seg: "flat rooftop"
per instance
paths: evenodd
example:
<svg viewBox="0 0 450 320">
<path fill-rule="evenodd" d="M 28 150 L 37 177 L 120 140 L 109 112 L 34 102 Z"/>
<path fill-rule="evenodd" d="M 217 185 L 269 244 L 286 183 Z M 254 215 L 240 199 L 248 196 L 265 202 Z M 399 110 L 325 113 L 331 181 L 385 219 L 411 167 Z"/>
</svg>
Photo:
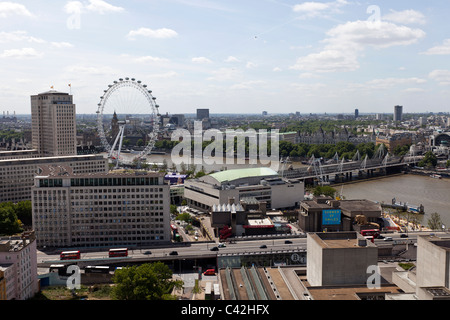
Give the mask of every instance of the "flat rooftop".
<svg viewBox="0 0 450 320">
<path fill-rule="evenodd" d="M 309 238 L 319 244 L 323 248 L 359 248 L 376 247 L 372 242 L 368 241 L 364 242 L 367 244 L 364 246 L 359 246 L 359 240 L 367 240 L 362 237 L 358 237 L 357 232 L 331 232 L 329 233 L 312 233 L 308 234 L 308 238 Z"/>
</svg>

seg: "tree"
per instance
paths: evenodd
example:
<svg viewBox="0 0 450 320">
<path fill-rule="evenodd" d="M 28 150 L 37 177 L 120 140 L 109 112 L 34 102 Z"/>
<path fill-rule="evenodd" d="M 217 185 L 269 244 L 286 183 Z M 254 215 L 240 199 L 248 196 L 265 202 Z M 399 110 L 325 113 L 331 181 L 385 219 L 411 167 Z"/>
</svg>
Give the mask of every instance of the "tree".
<svg viewBox="0 0 450 320">
<path fill-rule="evenodd" d="M 30 199 L 25 201 L 21 201 L 19 202 L 14 206 L 16 214 L 18 218 L 24 225 L 31 226 L 32 224 L 32 207 Z"/>
<path fill-rule="evenodd" d="M 428 228 L 432 229 L 433 230 L 439 230 L 441 229 L 443 224 L 440 216 L 436 211 L 434 214 L 433 212 L 428 220 Z"/>
<path fill-rule="evenodd" d="M 424 157 L 419 163 L 419 167 L 435 167 L 437 164 L 437 158 L 434 154 L 434 153 L 430 151 L 426 153 Z"/>
<path fill-rule="evenodd" d="M 112 297 L 118 300 L 171 300 L 176 298 L 171 295 L 172 290 L 175 288 L 181 288 L 183 281 L 172 281 L 172 272 L 168 266 L 161 261 L 150 264 L 148 263 L 137 266 L 133 266 L 117 270 L 113 278 L 115 285 L 112 291 Z"/>
<path fill-rule="evenodd" d="M 178 215 L 178 209 L 176 205 L 172 205 L 171 203 L 170 207 L 170 211 L 171 213 L 176 215 L 177 213 Z"/>
<path fill-rule="evenodd" d="M 6 203 L 0 203 L 0 235 L 12 235 L 18 233 L 22 231 L 21 224 L 16 214 L 14 206 L 10 201 Z"/>
<path fill-rule="evenodd" d="M 190 214 L 186 212 L 184 213 L 179 214 L 176 218 L 176 220 L 184 221 L 188 223 L 190 223 L 192 219 Z"/>
<path fill-rule="evenodd" d="M 329 186 L 318 186 L 314 188 L 313 192 L 314 196 L 320 196 L 322 195 L 332 197 L 334 198 L 337 191 L 333 188 Z"/>
</svg>

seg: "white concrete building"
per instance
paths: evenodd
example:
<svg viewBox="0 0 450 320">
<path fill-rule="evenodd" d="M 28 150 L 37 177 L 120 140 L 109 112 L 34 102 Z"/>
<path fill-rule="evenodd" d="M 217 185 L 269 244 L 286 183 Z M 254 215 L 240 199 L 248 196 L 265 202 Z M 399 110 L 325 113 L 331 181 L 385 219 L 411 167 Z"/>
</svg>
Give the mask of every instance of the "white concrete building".
<svg viewBox="0 0 450 320">
<path fill-rule="evenodd" d="M 33 232 L 24 232 L 21 236 L 17 236 L 0 238 L 0 269 L 3 275 L 5 284 L 3 288 L 3 294 L 0 293 L 0 297 L 4 297 L 8 300 L 25 300 L 33 297 L 39 291 L 37 276 L 37 253 L 35 236 Z"/>
<path fill-rule="evenodd" d="M 61 168 L 52 172 L 46 170 L 36 177 L 32 192 L 33 229 L 36 231 L 37 247 L 83 247 L 142 246 L 170 242 L 170 209 L 169 186 L 164 183 L 164 174 L 156 172 L 145 171 L 117 170 L 102 174 L 75 174 L 68 168 Z"/>
</svg>

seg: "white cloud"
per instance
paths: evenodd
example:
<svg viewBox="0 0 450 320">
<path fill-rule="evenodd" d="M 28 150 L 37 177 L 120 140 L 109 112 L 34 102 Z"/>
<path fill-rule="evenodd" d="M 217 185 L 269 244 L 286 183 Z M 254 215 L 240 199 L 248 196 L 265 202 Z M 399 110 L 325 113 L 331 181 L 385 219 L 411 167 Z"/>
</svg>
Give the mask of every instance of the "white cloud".
<svg viewBox="0 0 450 320">
<path fill-rule="evenodd" d="M 56 48 L 70 48 L 74 47 L 74 45 L 68 42 L 51 42 L 51 45 Z"/>
<path fill-rule="evenodd" d="M 156 74 L 153 74 L 149 75 L 149 78 L 156 78 L 160 79 L 171 78 L 175 77 L 179 75 L 177 72 L 173 71 L 168 71 L 168 72 Z"/>
<path fill-rule="evenodd" d="M 425 17 L 421 12 L 414 10 L 407 10 L 401 11 L 389 10 L 392 11 L 388 14 L 383 16 L 382 19 L 388 21 L 401 24 L 420 24 L 422 25 L 426 23 L 426 21 Z"/>
<path fill-rule="evenodd" d="M 209 59 L 205 57 L 195 57 L 191 59 L 192 62 L 196 63 L 205 64 L 209 64 L 213 62 Z"/>
<path fill-rule="evenodd" d="M 84 4 L 79 1 L 68 1 L 64 7 L 65 12 L 70 14 L 77 13 L 88 12 L 92 12 L 102 14 L 118 12 L 124 11 L 124 8 L 112 5 L 102 0 L 89 0 L 89 4 Z"/>
<path fill-rule="evenodd" d="M 301 14 L 300 18 L 312 18 L 324 15 L 328 13 L 335 13 L 339 12 L 339 8 L 343 6 L 348 4 L 348 2 L 344 0 L 338 0 L 333 2 L 305 2 L 298 4 L 293 7 L 293 11 Z"/>
<path fill-rule="evenodd" d="M 429 73 L 429 78 L 439 83 L 439 85 L 444 86 L 450 85 L 450 70 L 444 70 L 440 69 L 442 70 L 433 70 L 433 71 Z"/>
<path fill-rule="evenodd" d="M 410 91 L 414 91 L 409 86 L 418 85 L 422 85 L 429 82 L 425 79 L 414 77 L 410 78 L 385 78 L 375 79 L 361 83 L 352 83 L 348 84 L 347 89 L 354 90 L 361 90 L 363 89 L 371 91 L 376 90 L 384 90 L 391 89 L 395 88 L 396 90 L 400 89 L 397 87 L 405 86 L 410 88 L 403 89 L 405 92 Z M 420 91 L 422 88 L 415 87 L 414 90 L 416 92 Z"/>
<path fill-rule="evenodd" d="M 255 87 L 255 86 L 259 86 L 265 83 L 265 81 L 259 80 L 255 80 L 251 81 L 248 81 L 236 84 L 232 86 L 231 87 L 232 90 L 241 89 L 251 89 Z"/>
<path fill-rule="evenodd" d="M 160 39 L 173 38 L 178 36 L 177 32 L 171 29 L 165 28 L 156 29 L 156 30 L 151 29 L 142 27 L 136 30 L 133 30 L 128 33 L 127 38 L 131 40 L 134 40 L 136 36 L 142 36 L 144 37 Z"/>
<path fill-rule="evenodd" d="M 431 55 L 450 55 L 450 39 L 445 39 L 447 40 L 444 40 L 443 44 L 438 46 L 433 47 L 424 52 L 420 53 L 422 54 Z"/>
<path fill-rule="evenodd" d="M 399 85 L 423 84 L 427 82 L 427 80 L 414 77 L 412 78 L 393 78 L 375 79 L 370 81 L 366 83 L 366 87 L 370 88 L 371 89 L 387 89 Z"/>
<path fill-rule="evenodd" d="M 86 7 L 87 10 L 98 13 L 103 14 L 111 12 L 120 12 L 124 11 L 124 8 L 120 7 L 114 6 L 104 1 L 100 0 L 89 0 L 90 3 Z"/>
<path fill-rule="evenodd" d="M 274 67 L 272 71 L 275 72 L 281 72 L 282 70 L 282 69 L 278 67 Z"/>
<path fill-rule="evenodd" d="M 237 58 L 233 56 L 229 56 L 225 61 L 226 62 L 239 62 L 241 61 Z"/>
<path fill-rule="evenodd" d="M 45 43 L 45 40 L 27 35 L 27 31 L 20 31 L 6 32 L 2 31 L 1 33 L 0 31 L 0 43 L 16 42 L 23 41 L 34 43 Z"/>
<path fill-rule="evenodd" d="M 213 71 L 212 72 L 212 76 L 208 78 L 208 80 L 217 81 L 223 81 L 236 80 L 241 77 L 241 72 L 234 68 L 220 68 L 220 69 Z"/>
<path fill-rule="evenodd" d="M 80 74 L 84 76 L 87 75 L 114 75 L 118 72 L 108 66 L 98 66 L 92 67 L 94 66 L 72 65 L 74 66 L 69 66 L 65 68 L 65 71 L 71 74 Z"/>
<path fill-rule="evenodd" d="M 376 23 L 360 20 L 341 24 L 329 30 L 327 33 L 328 38 L 323 41 L 326 45 L 321 52 L 310 54 L 304 57 L 300 57 L 292 68 L 298 70 L 322 72 L 353 71 L 359 68 L 358 58 L 366 48 L 372 47 L 377 49 L 412 44 L 425 37 L 425 32 L 420 29 L 414 29 L 404 26 L 399 26 L 390 22 L 380 21 Z"/>
<path fill-rule="evenodd" d="M 39 58 L 43 56 L 43 54 L 38 52 L 33 48 L 24 48 L 20 49 L 14 49 L 4 50 L 2 54 L 0 54 L 0 58 L 13 58 L 20 59 L 35 58 Z"/>
<path fill-rule="evenodd" d="M 24 16 L 33 17 L 33 15 L 24 5 L 12 2 L 0 2 L 0 16 L 1 18 L 5 18 L 14 15 L 19 15 Z"/>
<path fill-rule="evenodd" d="M 425 89 L 421 88 L 408 88 L 404 90 L 403 91 L 403 92 L 408 93 L 421 93 L 426 91 Z"/>
<path fill-rule="evenodd" d="M 249 69 L 257 67 L 257 64 L 252 62 L 247 62 L 246 67 L 247 68 Z"/>
<path fill-rule="evenodd" d="M 133 60 L 136 62 L 142 63 L 151 62 L 168 62 L 169 60 L 169 59 L 157 57 L 149 56 L 141 56 L 143 57 L 138 57 Z"/>
<path fill-rule="evenodd" d="M 79 14 L 83 11 L 84 7 L 83 3 L 82 3 L 79 1 L 70 1 L 66 3 L 64 7 L 64 11 L 69 14 L 73 14 L 75 13 Z"/>
<path fill-rule="evenodd" d="M 314 53 L 298 59 L 295 65 L 291 67 L 292 69 L 305 71 L 318 72 L 329 72 L 354 71 L 358 69 L 359 65 L 356 54 L 353 52 L 347 52 L 339 50 L 330 49 L 326 49 L 318 53 Z"/>
</svg>

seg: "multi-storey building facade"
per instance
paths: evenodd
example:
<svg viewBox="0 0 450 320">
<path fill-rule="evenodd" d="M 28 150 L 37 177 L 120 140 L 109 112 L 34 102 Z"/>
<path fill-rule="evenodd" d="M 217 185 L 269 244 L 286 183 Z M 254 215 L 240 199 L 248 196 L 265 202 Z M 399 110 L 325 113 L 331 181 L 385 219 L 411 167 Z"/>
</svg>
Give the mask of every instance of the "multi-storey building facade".
<svg viewBox="0 0 450 320">
<path fill-rule="evenodd" d="M 34 177 L 38 174 L 41 166 L 48 165 L 67 165 L 72 168 L 73 172 L 79 174 L 84 174 L 100 172 L 104 173 L 108 172 L 108 160 L 102 156 L 96 155 L 83 155 L 81 156 L 45 157 L 16 159 L 0 160 L 0 202 L 10 201 L 15 202 L 27 200 L 31 200 L 31 188 L 34 183 Z"/>
<path fill-rule="evenodd" d="M 80 247 L 142 246 L 162 243 L 170 241 L 170 209 L 169 186 L 164 183 L 164 174 L 155 172 L 143 171 L 117 170 L 102 174 L 74 174 L 67 168 L 63 168 L 67 174 L 45 171 L 35 178 L 35 184 L 32 188 L 33 229 L 36 233 L 38 247 L 69 247 L 73 246 Z"/>
<path fill-rule="evenodd" d="M 34 232 L 24 232 L 21 236 L 11 237 L 0 239 L 0 300 L 25 300 L 34 296 L 39 291 L 37 276 L 37 258 L 36 241 Z"/>
<path fill-rule="evenodd" d="M 33 149 L 36 149 L 43 156 L 59 156 L 76 155 L 76 110 L 72 95 L 53 90 L 31 96 L 32 133 L 33 131 L 32 141 Z"/>
</svg>

